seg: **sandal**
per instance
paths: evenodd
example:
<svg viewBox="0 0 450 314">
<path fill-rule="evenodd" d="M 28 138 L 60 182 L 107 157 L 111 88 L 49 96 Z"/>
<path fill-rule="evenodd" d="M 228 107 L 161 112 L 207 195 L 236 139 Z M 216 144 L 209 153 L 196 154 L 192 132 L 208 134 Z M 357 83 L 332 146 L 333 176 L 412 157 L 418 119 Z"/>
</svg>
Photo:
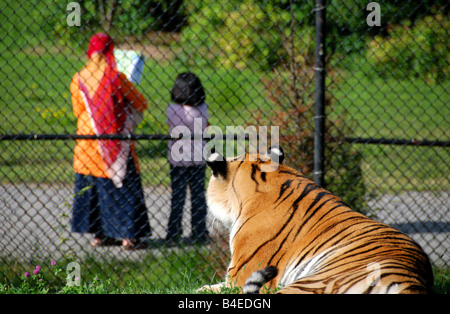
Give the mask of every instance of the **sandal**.
<svg viewBox="0 0 450 314">
<path fill-rule="evenodd" d="M 103 241 L 101 240 L 103 239 L 98 238 L 94 238 L 94 240 L 90 242 L 91 246 L 94 247 L 101 246 Z"/>
<path fill-rule="evenodd" d="M 137 239 L 124 239 L 122 242 L 122 248 L 126 250 L 145 249 L 147 248 L 147 246 L 145 242 L 136 240 Z"/>
<path fill-rule="evenodd" d="M 104 237 L 95 237 L 93 241 L 90 243 L 92 247 L 99 247 L 108 246 L 112 246 L 117 244 L 117 242 L 114 238 Z"/>
</svg>

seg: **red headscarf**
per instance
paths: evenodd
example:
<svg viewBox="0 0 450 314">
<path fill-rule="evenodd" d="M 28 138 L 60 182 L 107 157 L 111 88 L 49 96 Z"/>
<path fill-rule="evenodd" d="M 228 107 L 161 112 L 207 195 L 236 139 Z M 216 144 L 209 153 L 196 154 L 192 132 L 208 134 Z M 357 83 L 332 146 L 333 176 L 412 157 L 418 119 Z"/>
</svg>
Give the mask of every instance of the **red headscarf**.
<svg viewBox="0 0 450 314">
<path fill-rule="evenodd" d="M 123 98 L 120 92 L 120 83 L 119 76 L 113 52 L 114 50 L 112 37 L 104 33 L 96 33 L 90 40 L 87 55 L 91 58 L 92 54 L 96 52 L 101 54 L 105 57 L 107 64 L 103 78 L 95 94 L 92 99 L 94 105 L 93 116 L 99 127 L 98 130 L 99 134 L 113 134 L 121 132 L 123 128 L 126 116 L 125 117 L 123 106 Z"/>
<path fill-rule="evenodd" d="M 113 52 L 114 51 L 112 38 L 108 35 L 104 33 L 96 33 L 90 40 L 87 55 L 91 59 L 93 53 L 101 53 L 105 58 L 107 64 L 101 81 L 93 97 L 89 97 L 86 87 L 80 80 L 79 85 L 85 95 L 88 108 L 93 126 L 97 135 L 110 134 L 120 134 L 124 132 L 127 115 L 125 109 L 125 105 L 120 89 L 121 80 L 120 80 Z M 128 142 L 117 140 L 99 140 L 101 154 L 106 167 L 107 174 L 114 182 L 118 172 L 122 173 L 126 168 L 126 161 L 129 151 Z M 121 186 L 121 178 L 116 185 Z M 123 177 L 120 173 L 118 177 Z"/>
<path fill-rule="evenodd" d="M 97 52 L 102 54 L 110 58 L 113 54 L 113 41 L 111 37 L 107 34 L 105 33 L 97 33 L 91 37 L 89 44 L 88 52 L 87 53 L 89 58 L 91 57 L 92 53 Z"/>
</svg>

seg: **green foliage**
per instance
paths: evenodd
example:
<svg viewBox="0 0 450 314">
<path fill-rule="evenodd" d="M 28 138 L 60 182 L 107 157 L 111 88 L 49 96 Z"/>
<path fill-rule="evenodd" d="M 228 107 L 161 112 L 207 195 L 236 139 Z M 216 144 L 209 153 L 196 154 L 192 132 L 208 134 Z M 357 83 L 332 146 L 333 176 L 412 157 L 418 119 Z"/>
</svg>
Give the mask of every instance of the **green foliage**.
<svg viewBox="0 0 450 314">
<path fill-rule="evenodd" d="M 94 294 L 117 293 L 119 290 L 113 286 L 111 280 L 101 280 L 98 275 L 94 276 L 90 281 L 82 284 L 67 285 L 61 284 L 60 288 L 52 289 L 49 285 L 49 283 L 41 272 L 31 275 L 26 273 L 20 277 L 21 283 L 16 286 L 12 284 L 4 284 L 0 283 L 0 294 L 46 294 L 50 293 L 63 294 Z M 62 269 L 56 266 L 53 270 L 55 278 L 56 276 L 57 278 L 62 271 Z"/>
<path fill-rule="evenodd" d="M 255 125 L 275 125 L 280 126 L 280 144 L 286 152 L 285 164 L 298 170 L 312 179 L 312 173 L 314 161 L 314 73 L 309 70 L 309 65 L 303 61 L 308 58 L 307 51 L 302 51 L 286 61 L 285 71 L 276 73 L 279 75 L 264 80 L 267 98 L 272 102 L 272 110 L 268 112 L 259 109 L 255 115 Z M 352 128 L 344 123 L 346 116 L 344 112 L 338 117 L 328 118 L 325 126 L 326 158 L 326 176 L 325 181 L 327 189 L 339 196 L 353 209 L 364 214 L 369 214 L 367 202 L 373 197 L 367 190 L 363 177 L 362 166 L 362 153 L 343 140 L 353 132 Z M 333 111 L 335 104 L 330 97 L 327 97 L 327 110 Z M 333 78 L 336 84 L 339 80 L 336 71 L 330 71 L 329 78 Z M 293 38 L 286 38 L 283 46 L 288 46 Z M 334 84 L 328 87 L 328 91 L 333 91 L 337 86 Z"/>
<path fill-rule="evenodd" d="M 198 267 L 204 265 L 204 262 L 198 259 L 200 265 L 195 263 L 195 257 L 190 255 L 189 260 L 190 262 L 182 267 L 177 264 L 163 269 L 167 276 L 173 278 L 177 281 L 177 285 L 166 286 L 163 278 L 155 278 L 154 285 L 150 286 L 141 283 L 142 278 L 138 275 L 139 269 L 133 267 L 132 271 L 135 273 L 125 285 L 118 286 L 115 280 L 115 276 L 108 276 L 104 274 L 92 274 L 89 280 L 82 280 L 76 277 L 75 280 L 80 280 L 79 284 L 67 285 L 65 281 L 65 273 L 61 267 L 60 262 L 52 261 L 51 265 L 36 266 L 32 273 L 27 272 L 19 276 L 15 283 L 4 281 L 0 283 L 0 294 L 119 294 L 178 293 L 214 293 L 210 291 L 198 291 L 197 289 L 205 284 L 212 284 L 216 282 L 209 282 L 204 279 L 198 280 L 195 276 L 195 272 L 199 273 Z M 450 294 L 450 272 L 448 268 L 442 268 L 433 267 L 434 279 L 433 293 L 440 294 Z M 223 294 L 237 294 L 241 293 L 241 289 L 232 285 L 231 287 L 222 287 L 218 293 Z M 260 293 L 272 293 L 276 292 L 278 288 L 274 290 L 267 289 L 263 287 Z M 115 272 L 125 271 L 121 265 L 116 265 Z M 111 266 L 110 264 L 107 265 L 97 265 L 102 270 Z"/>
<path fill-rule="evenodd" d="M 363 162 L 363 154 L 362 152 L 343 140 L 346 135 L 351 134 L 351 130 L 342 125 L 338 130 L 335 126 L 326 128 L 328 133 L 336 133 L 341 135 L 336 136 L 332 136 L 335 140 L 331 142 L 327 142 L 325 156 L 325 167 L 326 173 L 325 180 L 326 188 L 340 197 L 354 210 L 370 217 L 376 215 L 375 210 L 369 207 L 368 202 L 376 196 L 374 192 L 370 192 L 364 181 L 362 166 Z"/>
<path fill-rule="evenodd" d="M 217 1 L 201 1 L 199 6 L 190 14 L 188 27 L 183 30 L 180 44 L 183 48 L 186 56 L 192 64 L 202 59 L 216 66 L 222 66 L 226 68 L 235 67 L 239 69 L 255 66 L 263 69 L 271 69 L 289 57 L 289 52 L 283 44 L 284 40 L 295 33 L 296 37 L 302 39 L 295 42 L 295 46 L 290 48 L 298 50 L 308 50 L 311 56 L 314 49 L 311 39 L 313 33 L 308 26 L 299 27 L 299 21 L 303 21 L 302 16 L 307 14 L 308 6 L 298 6 L 286 9 L 266 1 L 260 3 L 254 0 L 236 1 L 221 0 Z M 305 45 L 306 41 L 311 45 Z"/>
<path fill-rule="evenodd" d="M 366 49 L 366 43 L 374 36 L 381 34 L 385 34 L 391 25 L 401 24 L 405 20 L 413 21 L 422 17 L 434 8 L 442 8 L 447 5 L 448 1 L 444 0 L 418 1 L 405 0 L 387 1 L 376 1 L 380 4 L 381 18 L 381 27 L 372 27 L 367 25 L 366 19 L 370 11 L 365 10 L 370 1 L 364 0 L 348 0 L 344 1 L 338 0 L 329 0 L 327 3 L 326 23 L 327 31 L 327 50 L 331 53 L 358 53 L 362 50 Z"/>
<path fill-rule="evenodd" d="M 433 268 L 434 274 L 434 281 L 433 292 L 437 294 L 450 294 L 450 268 L 446 267 L 448 268 L 440 267 L 442 268 Z"/>
<path fill-rule="evenodd" d="M 67 26 L 67 3 L 45 0 L 21 5 L 13 16 L 23 10 L 26 18 L 15 25 L 13 29 L 4 29 L 8 35 L 21 34 L 28 30 L 35 34 L 32 45 L 42 40 L 55 41 L 78 48 L 80 42 L 86 42 L 95 31 L 108 31 L 118 40 L 131 36 L 143 38 L 149 31 L 181 32 L 180 46 L 182 51 L 179 57 L 187 64 L 233 67 L 240 69 L 253 66 L 261 70 L 273 69 L 288 59 L 292 50 L 308 50 L 308 58 L 312 59 L 314 48 L 314 10 L 314 2 L 263 0 L 207 0 L 185 1 L 181 0 L 161 1 L 134 0 L 114 1 L 80 1 L 82 27 Z M 412 6 L 407 0 L 381 1 L 382 27 L 369 27 L 365 22 L 368 13 L 366 9 L 367 1 L 361 0 L 342 1 L 332 0 L 327 4 L 327 49 L 329 53 L 347 54 L 365 49 L 372 36 L 376 36 L 372 41 L 368 50 L 368 56 L 377 69 L 388 75 L 392 72 L 396 75 L 425 75 L 428 80 L 441 80 L 448 72 L 448 19 L 444 13 L 438 13 L 432 18 L 423 15 L 445 7 L 446 1 L 424 1 Z M 293 33 L 298 40 L 293 47 L 285 47 L 282 42 Z M 399 25 L 392 29 L 390 25 Z"/>
<path fill-rule="evenodd" d="M 70 255 L 57 261 L 42 260 L 38 262 L 34 261 L 28 261 L 2 260 L 0 267 L 0 294 L 27 293 L 32 294 L 47 293 L 66 294 L 81 293 L 85 294 L 106 293 L 194 293 L 196 289 L 206 284 L 215 284 L 223 279 L 229 257 L 224 255 L 223 249 L 215 245 L 206 246 L 186 245 L 180 245 L 177 250 L 165 246 L 163 242 L 156 241 L 148 243 L 152 248 L 143 253 L 140 260 L 125 259 L 101 256 L 88 256 L 75 260 L 80 266 L 80 278 L 74 276 L 73 269 L 67 266 L 74 261 Z M 112 247 L 112 252 L 120 247 Z M 41 265 L 36 272 L 36 264 Z"/>
<path fill-rule="evenodd" d="M 441 81 L 447 77 L 450 71 L 449 60 L 449 48 L 450 36 L 448 32 L 450 25 L 448 18 L 442 13 L 438 13 L 432 16 L 425 16 L 413 24 L 408 19 L 399 25 L 394 26 L 390 29 L 388 37 L 377 36 L 370 42 L 367 54 L 369 61 L 373 64 L 375 72 L 385 77 L 392 76 L 399 78 L 411 76 L 412 77 L 422 77 L 431 82 Z"/>
<path fill-rule="evenodd" d="M 54 35 L 56 40 L 62 43 L 69 44 L 86 41 L 94 32 L 105 31 L 113 35 L 116 39 L 128 36 L 142 36 L 151 31 L 179 31 L 185 23 L 185 18 L 182 0 L 160 1 L 136 0 L 110 1 L 102 1 L 98 0 L 92 1 L 85 0 L 79 1 L 81 12 L 81 26 L 68 26 L 67 21 L 67 15 L 71 12 L 67 11 L 67 2 L 60 2 L 55 4 L 54 1 L 46 0 L 48 3 L 44 10 L 41 2 L 35 2 L 34 8 L 41 8 L 39 14 L 43 18 L 41 26 L 43 26 L 46 33 Z"/>
<path fill-rule="evenodd" d="M 314 2 L 247 0 L 243 1 L 229 0 L 198 0 L 186 6 L 189 23 L 182 31 L 181 42 L 186 60 L 191 64 L 201 62 L 215 66 L 235 67 L 240 69 L 254 66 L 263 70 L 272 69 L 289 58 L 289 50 L 309 50 L 308 58 L 312 58 L 314 49 L 314 33 L 311 29 L 314 25 Z M 381 2 L 382 27 L 371 27 L 367 25 L 366 18 L 369 13 L 366 8 L 368 2 L 363 0 L 342 1 L 332 0 L 327 5 L 327 50 L 331 53 L 346 54 L 357 53 L 365 49 L 372 36 L 386 32 L 391 25 L 409 21 L 424 20 L 424 14 L 434 7 L 439 8 L 445 5 L 445 1 L 425 1 L 412 6 L 405 0 L 400 0 L 393 2 Z M 416 35 L 425 34 L 439 28 L 439 34 L 448 30 L 446 24 L 435 24 L 422 25 Z M 441 52 L 432 53 L 432 44 L 436 36 L 432 36 L 426 39 L 428 47 L 420 53 L 427 56 L 431 63 Z M 293 47 L 286 47 L 283 43 L 293 32 L 298 40 Z M 419 47 L 424 44 L 423 39 L 419 38 L 413 45 Z M 410 44 L 405 41 L 404 46 Z M 402 66 L 408 67 L 409 63 Z M 441 41 L 445 43 L 445 37 Z"/>
</svg>

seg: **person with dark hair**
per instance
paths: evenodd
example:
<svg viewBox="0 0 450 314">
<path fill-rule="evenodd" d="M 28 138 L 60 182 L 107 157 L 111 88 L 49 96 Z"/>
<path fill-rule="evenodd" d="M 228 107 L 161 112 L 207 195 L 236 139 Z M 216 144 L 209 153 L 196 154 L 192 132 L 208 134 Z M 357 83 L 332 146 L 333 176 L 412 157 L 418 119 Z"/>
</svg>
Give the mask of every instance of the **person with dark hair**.
<svg viewBox="0 0 450 314">
<path fill-rule="evenodd" d="M 192 227 L 191 242 L 196 243 L 205 243 L 208 239 L 208 233 L 206 227 L 205 175 L 206 168 L 203 153 L 206 141 L 199 139 L 194 139 L 190 138 L 173 139 L 169 141 L 169 158 L 172 193 L 171 210 L 168 227 L 168 233 L 166 239 L 170 244 L 180 242 L 182 234 L 182 217 L 187 187 L 189 184 L 191 195 L 191 212 L 192 218 L 191 223 Z M 179 130 L 183 130 L 193 136 L 201 136 L 208 124 L 208 108 L 205 102 L 205 92 L 200 80 L 195 74 L 187 72 L 179 74 L 171 91 L 171 98 L 172 102 L 167 108 L 167 122 L 171 134 L 175 134 Z"/>
</svg>

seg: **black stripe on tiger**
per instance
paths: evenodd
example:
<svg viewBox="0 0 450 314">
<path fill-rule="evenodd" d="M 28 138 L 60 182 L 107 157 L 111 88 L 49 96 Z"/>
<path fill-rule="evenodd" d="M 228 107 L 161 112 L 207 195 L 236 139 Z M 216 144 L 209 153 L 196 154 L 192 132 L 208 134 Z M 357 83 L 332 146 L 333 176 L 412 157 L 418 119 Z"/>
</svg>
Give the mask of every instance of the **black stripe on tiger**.
<svg viewBox="0 0 450 314">
<path fill-rule="evenodd" d="M 279 202 L 278 201 L 285 192 L 291 185 L 291 183 L 294 181 L 289 179 L 290 180 L 287 180 L 282 184 L 280 188 L 280 192 L 278 197 L 275 202 Z"/>
<path fill-rule="evenodd" d="M 261 181 L 266 182 L 266 172 L 262 172 L 258 165 L 252 164 L 251 180 L 252 179 L 257 185 L 258 183 L 255 177 L 255 176 L 258 170 L 260 173 Z"/>
</svg>

